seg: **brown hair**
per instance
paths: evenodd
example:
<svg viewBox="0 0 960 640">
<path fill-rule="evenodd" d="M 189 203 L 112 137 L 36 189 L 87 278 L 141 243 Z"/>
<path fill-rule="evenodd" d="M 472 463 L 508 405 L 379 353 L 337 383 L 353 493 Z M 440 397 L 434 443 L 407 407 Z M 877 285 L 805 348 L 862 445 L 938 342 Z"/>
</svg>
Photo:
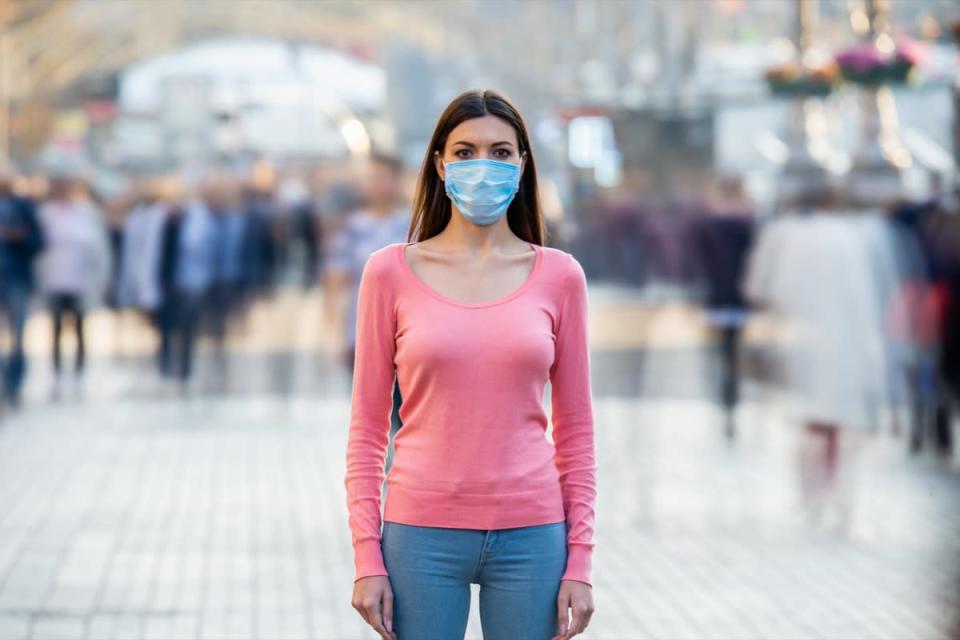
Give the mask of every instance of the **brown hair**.
<svg viewBox="0 0 960 640">
<path fill-rule="evenodd" d="M 408 232 L 408 240 L 422 241 L 439 234 L 446 226 L 452 214 L 452 207 L 434 163 L 434 151 L 443 154 L 449 133 L 465 120 L 491 115 L 502 119 L 515 128 L 520 153 L 527 151 L 526 162 L 519 189 L 506 214 L 510 229 L 524 241 L 543 246 L 545 236 L 544 222 L 540 207 L 535 164 L 525 122 L 519 112 L 507 97 L 493 90 L 468 90 L 455 97 L 440 116 L 425 155 L 417 183 L 413 206 L 413 214 Z"/>
</svg>

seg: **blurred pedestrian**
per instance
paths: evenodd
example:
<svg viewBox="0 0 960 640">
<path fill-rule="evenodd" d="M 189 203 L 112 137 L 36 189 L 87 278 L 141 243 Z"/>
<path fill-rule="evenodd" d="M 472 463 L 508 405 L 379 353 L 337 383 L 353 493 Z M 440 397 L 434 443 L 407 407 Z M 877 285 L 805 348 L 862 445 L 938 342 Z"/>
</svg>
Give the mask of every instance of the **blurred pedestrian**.
<svg viewBox="0 0 960 640">
<path fill-rule="evenodd" d="M 307 288 L 315 286 L 319 256 L 319 241 L 322 235 L 311 190 L 305 173 L 301 171 L 291 171 L 280 184 L 278 195 L 278 202 L 281 208 L 286 245 L 284 249 L 286 256 L 290 257 L 287 252 L 291 246 L 298 246 L 303 260 L 301 285 Z"/>
<path fill-rule="evenodd" d="M 276 216 L 273 194 L 269 185 L 255 183 L 245 186 L 243 207 L 245 217 L 247 221 L 243 247 L 244 278 L 248 295 L 269 295 L 273 290 L 275 274 L 276 252 L 273 234 L 272 223 Z"/>
<path fill-rule="evenodd" d="M 342 330 L 342 362 L 353 377 L 356 345 L 356 330 L 359 284 L 364 264 L 373 252 L 389 244 L 404 241 L 407 237 L 411 219 L 409 203 L 403 197 L 403 165 L 400 159 L 389 154 L 374 153 L 365 170 L 365 205 L 349 214 L 341 227 L 334 235 L 325 260 L 324 302 L 327 326 L 339 326 Z M 396 382 L 392 391 L 393 403 L 391 414 L 391 443 L 388 449 L 386 465 L 388 469 L 392 464 L 394 452 L 392 439 L 402 424 L 399 413 L 402 397 Z"/>
<path fill-rule="evenodd" d="M 811 518 L 844 531 L 853 516 L 857 468 L 869 436 L 892 424 L 892 401 L 897 397 L 894 354 L 888 330 L 886 309 L 896 287 L 896 268 L 888 222 L 879 211 L 853 211 L 816 208 L 786 214 L 763 227 L 750 258 L 745 287 L 747 297 L 777 314 L 791 340 L 787 352 L 787 380 L 800 425 L 797 460 L 803 503 Z"/>
<path fill-rule="evenodd" d="M 103 300 L 110 273 L 110 251 L 108 234 L 101 211 L 95 206 L 82 184 L 68 177 L 59 176 L 51 179 L 49 195 L 39 208 L 39 215 L 46 241 L 41 264 L 41 284 L 51 312 L 53 324 L 52 345 L 54 376 L 53 397 L 59 396 L 61 386 L 62 360 L 61 342 L 64 321 L 69 315 L 72 319 L 76 343 L 74 371 L 78 378 L 83 373 L 86 357 L 84 321 L 87 312 Z"/>
<path fill-rule="evenodd" d="M 953 218 L 937 199 L 918 202 L 900 201 L 891 212 L 891 220 L 894 227 L 897 255 L 903 277 L 889 305 L 889 319 L 892 334 L 896 339 L 898 360 L 906 373 L 908 397 L 899 400 L 909 405 L 909 439 L 911 452 L 919 452 L 933 435 L 935 449 L 949 453 L 949 430 L 941 430 L 940 419 L 948 397 L 946 386 L 940 378 L 937 364 L 940 353 L 941 325 L 947 300 L 943 277 L 948 258 L 939 251 L 953 235 L 949 227 L 940 223 Z"/>
<path fill-rule="evenodd" d="M 158 272 L 162 239 L 162 231 L 168 208 L 160 196 L 160 183 L 154 183 L 145 188 L 124 219 L 121 252 L 121 263 L 116 299 L 120 306 L 134 308 L 152 323 L 156 323 L 156 316 L 161 300 Z"/>
<path fill-rule="evenodd" d="M 224 174 L 214 178 L 209 185 L 206 196 L 206 204 L 210 214 L 210 261 L 211 270 L 208 294 L 206 300 L 206 316 L 209 322 L 208 327 L 214 342 L 214 352 L 217 368 L 217 381 L 221 386 L 225 384 L 228 372 L 226 361 L 226 341 L 241 306 L 244 270 L 243 259 L 247 217 L 243 214 L 238 181 L 232 177 Z"/>
<path fill-rule="evenodd" d="M 164 253 L 162 271 L 172 295 L 172 301 L 168 310 L 175 312 L 168 336 L 171 361 L 175 361 L 173 371 L 180 384 L 181 391 L 185 391 L 193 372 L 196 342 L 208 307 L 207 299 L 213 278 L 214 264 L 214 249 L 212 216 L 203 198 L 197 193 L 191 193 L 184 205 L 175 209 L 164 231 Z"/>
<path fill-rule="evenodd" d="M 935 337 L 937 351 L 933 365 L 933 383 L 936 406 L 934 420 L 929 435 L 936 450 L 947 458 L 955 452 L 954 421 L 960 401 L 960 208 L 954 203 L 944 203 L 943 209 L 926 221 L 923 230 L 928 242 L 933 292 L 933 305 Z"/>
<path fill-rule="evenodd" d="M 398 158 L 385 154 L 373 154 L 366 169 L 365 205 L 351 212 L 341 227 L 333 235 L 324 266 L 324 298 L 326 319 L 331 326 L 339 326 L 343 333 L 342 361 L 352 375 L 354 367 L 357 301 L 360 277 L 364 265 L 371 253 L 389 244 L 406 240 L 411 220 L 410 205 L 402 199 L 402 163 Z"/>
<path fill-rule="evenodd" d="M 743 330 L 748 318 L 747 304 L 741 292 L 747 258 L 753 240 L 754 230 L 753 210 L 742 191 L 742 182 L 735 176 L 720 177 L 714 197 L 708 199 L 705 213 L 696 219 L 691 236 L 693 248 L 700 267 L 700 281 L 704 314 L 719 362 L 719 399 L 725 412 L 727 437 L 732 437 L 735 432 L 735 412 L 739 399 L 739 357 Z"/>
<path fill-rule="evenodd" d="M 0 166 L 0 317 L 6 325 L 9 335 L 7 352 L 0 355 L 0 380 L 3 399 L 14 407 L 19 404 L 22 385 L 26 371 L 26 361 L 23 338 L 31 294 L 34 286 L 33 261 L 44 245 L 44 240 L 33 200 L 14 193 L 12 171 Z"/>
</svg>

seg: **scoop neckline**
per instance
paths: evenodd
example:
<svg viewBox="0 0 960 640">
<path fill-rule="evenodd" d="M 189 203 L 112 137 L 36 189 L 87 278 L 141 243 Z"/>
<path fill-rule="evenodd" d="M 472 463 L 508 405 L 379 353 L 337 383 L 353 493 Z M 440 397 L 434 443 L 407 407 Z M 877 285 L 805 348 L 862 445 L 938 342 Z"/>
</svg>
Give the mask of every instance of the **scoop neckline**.
<svg viewBox="0 0 960 640">
<path fill-rule="evenodd" d="M 423 281 L 415 272 L 405 256 L 405 248 L 417 243 L 413 242 L 403 242 L 397 244 L 397 255 L 404 271 L 420 288 L 433 298 L 450 305 L 466 308 L 484 308 L 505 303 L 517 297 L 527 290 L 535 281 L 539 273 L 543 257 L 542 248 L 534 243 L 527 242 L 535 251 L 535 258 L 533 268 L 525 281 L 515 290 L 503 296 L 489 301 L 474 303 L 456 300 L 441 294 Z"/>
</svg>

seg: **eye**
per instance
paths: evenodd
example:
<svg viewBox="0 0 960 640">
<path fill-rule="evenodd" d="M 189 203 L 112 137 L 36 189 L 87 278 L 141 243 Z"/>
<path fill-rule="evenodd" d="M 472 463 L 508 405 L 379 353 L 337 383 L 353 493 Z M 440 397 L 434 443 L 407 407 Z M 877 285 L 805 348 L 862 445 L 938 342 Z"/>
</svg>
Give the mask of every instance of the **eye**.
<svg viewBox="0 0 960 640">
<path fill-rule="evenodd" d="M 512 156 L 510 151 L 504 148 L 500 148 L 493 151 L 496 158 L 502 159 L 506 159 Z"/>
<path fill-rule="evenodd" d="M 455 156 L 459 158 L 466 158 L 471 152 L 471 150 L 467 149 L 460 149 L 455 152 Z M 468 154 L 466 155 L 461 155 L 463 154 Z"/>
</svg>

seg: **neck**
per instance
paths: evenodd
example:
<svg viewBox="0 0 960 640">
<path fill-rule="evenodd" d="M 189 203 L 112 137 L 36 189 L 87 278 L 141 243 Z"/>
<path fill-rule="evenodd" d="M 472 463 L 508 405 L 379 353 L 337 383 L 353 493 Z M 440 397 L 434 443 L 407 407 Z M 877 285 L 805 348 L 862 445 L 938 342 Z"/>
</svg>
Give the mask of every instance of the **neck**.
<svg viewBox="0 0 960 640">
<path fill-rule="evenodd" d="M 475 254 L 484 254 L 507 247 L 514 243 L 516 239 L 508 224 L 506 216 L 494 223 L 486 226 L 477 225 L 467 221 L 457 209 L 455 205 L 452 205 L 451 219 L 439 236 L 443 236 L 450 245 L 464 251 Z"/>
</svg>

